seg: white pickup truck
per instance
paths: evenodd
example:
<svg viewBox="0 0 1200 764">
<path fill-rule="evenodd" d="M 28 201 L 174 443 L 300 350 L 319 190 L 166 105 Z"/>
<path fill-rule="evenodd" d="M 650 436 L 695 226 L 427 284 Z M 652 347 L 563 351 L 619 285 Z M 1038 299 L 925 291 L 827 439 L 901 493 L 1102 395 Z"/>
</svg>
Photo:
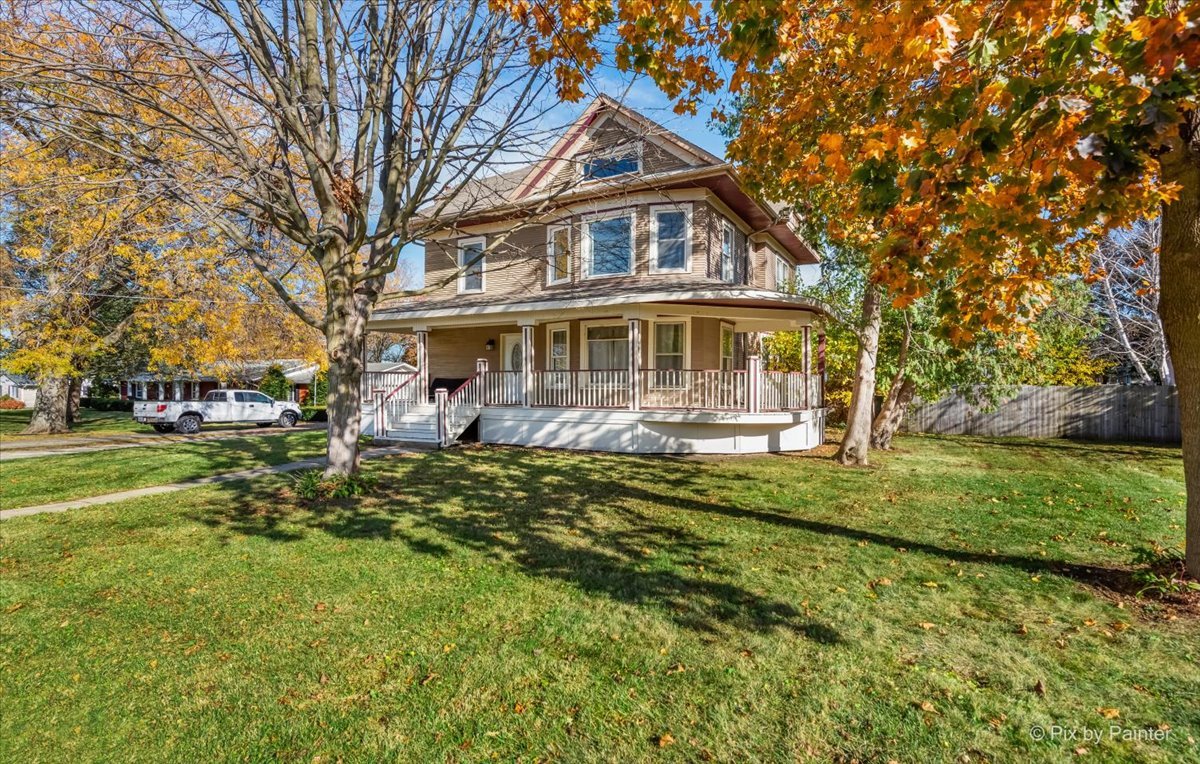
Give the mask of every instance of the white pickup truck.
<svg viewBox="0 0 1200 764">
<path fill-rule="evenodd" d="M 276 424 L 283 427 L 293 427 L 301 418 L 301 408 L 295 403 L 277 401 L 260 392 L 251 390 L 218 390 L 209 392 L 201 401 L 142 401 L 134 403 L 133 417 L 137 422 L 151 424 L 159 433 L 173 431 L 184 434 L 198 433 L 202 423 L 215 423 L 252 422 L 261 427 Z"/>
</svg>

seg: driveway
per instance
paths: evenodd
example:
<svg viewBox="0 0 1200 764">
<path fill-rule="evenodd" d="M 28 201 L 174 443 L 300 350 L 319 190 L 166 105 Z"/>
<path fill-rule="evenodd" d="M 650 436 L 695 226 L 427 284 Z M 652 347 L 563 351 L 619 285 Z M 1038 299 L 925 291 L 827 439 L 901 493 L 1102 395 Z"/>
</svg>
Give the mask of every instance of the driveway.
<svg viewBox="0 0 1200 764">
<path fill-rule="evenodd" d="M 0 462 L 57 455 L 196 442 L 249 437 L 263 437 L 310 430 L 322 430 L 327 427 L 326 423 L 304 423 L 292 428 L 269 427 L 263 428 L 255 427 L 214 430 L 193 435 L 167 434 L 144 432 L 77 435 L 56 437 L 7 437 L 0 439 Z"/>
</svg>

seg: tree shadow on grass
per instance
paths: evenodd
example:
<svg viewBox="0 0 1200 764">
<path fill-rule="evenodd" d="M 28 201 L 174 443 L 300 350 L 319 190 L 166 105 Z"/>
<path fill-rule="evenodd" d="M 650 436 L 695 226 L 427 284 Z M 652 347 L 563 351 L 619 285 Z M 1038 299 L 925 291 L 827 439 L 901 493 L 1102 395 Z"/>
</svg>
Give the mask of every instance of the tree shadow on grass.
<svg viewBox="0 0 1200 764">
<path fill-rule="evenodd" d="M 484 461 L 462 452 L 398 459 L 374 471 L 380 480 L 372 496 L 356 501 L 309 502 L 296 499 L 289 489 L 259 482 L 221 486 L 217 500 L 189 511 L 193 519 L 224 532 L 265 537 L 283 542 L 298 541 L 310 530 L 348 539 L 380 539 L 403 543 L 414 554 L 451 557 L 464 549 L 515 566 L 528 575 L 562 581 L 586 593 L 630 605 L 657 609 L 682 627 L 706 634 L 731 629 L 751 631 L 786 630 L 826 646 L 844 643 L 842 634 L 786 602 L 730 582 L 739 572 L 713 561 L 724 543 L 664 522 L 662 508 L 675 506 L 694 486 L 699 466 L 682 461 L 594 455 L 568 461 L 552 453 L 493 448 Z M 652 507 L 640 506 L 647 496 L 635 484 L 660 484 L 665 490 Z"/>
<path fill-rule="evenodd" d="M 381 479 L 373 496 L 360 500 L 324 503 L 300 502 L 276 485 L 240 484 L 223 488 L 221 499 L 192 513 L 195 519 L 225 532 L 294 542 L 313 529 L 341 538 L 397 540 L 419 555 L 449 556 L 463 549 L 516 565 L 527 574 L 566 582 L 586 592 L 632 605 L 659 607 L 680 625 L 705 633 L 728 627 L 746 630 L 788 629 L 824 644 L 844 643 L 845 638 L 829 626 L 814 621 L 788 603 L 731 583 L 741 572 L 715 561 L 726 543 L 687 529 L 688 518 L 670 511 L 765 524 L 775 528 L 920 553 L 956 562 L 1003 566 L 1033 574 L 1054 574 L 1125 596 L 1136 590 L 1128 570 L 1013 554 L 975 552 L 804 517 L 782 511 L 749 509 L 705 499 L 717 486 L 702 462 L 683 459 L 595 455 L 565 459 L 552 452 L 490 448 L 484 460 L 462 451 L 399 459 L 374 469 Z"/>
</svg>

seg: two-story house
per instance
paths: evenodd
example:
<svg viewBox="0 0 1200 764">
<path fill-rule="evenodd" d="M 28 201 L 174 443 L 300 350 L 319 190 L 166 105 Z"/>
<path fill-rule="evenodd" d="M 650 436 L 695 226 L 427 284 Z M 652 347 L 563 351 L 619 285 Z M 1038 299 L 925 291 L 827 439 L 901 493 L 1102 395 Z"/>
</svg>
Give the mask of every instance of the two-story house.
<svg viewBox="0 0 1200 764">
<path fill-rule="evenodd" d="M 480 179 L 459 195 L 435 205 L 437 231 L 425 240 L 426 296 L 374 312 L 371 330 L 416 333 L 419 367 L 415 373 L 369 377 L 363 425 L 378 438 L 451 442 L 474 420 L 482 442 L 627 452 L 738 453 L 806 449 L 822 442 L 824 418 L 820 370 L 813 354 L 813 323 L 821 307 L 792 294 L 796 266 L 817 263 L 817 257 L 775 207 L 749 193 L 729 164 L 637 113 L 603 97 L 594 102 L 540 162 Z M 803 371 L 765 372 L 755 350 L 762 332 L 802 331 L 807 349 Z"/>
</svg>

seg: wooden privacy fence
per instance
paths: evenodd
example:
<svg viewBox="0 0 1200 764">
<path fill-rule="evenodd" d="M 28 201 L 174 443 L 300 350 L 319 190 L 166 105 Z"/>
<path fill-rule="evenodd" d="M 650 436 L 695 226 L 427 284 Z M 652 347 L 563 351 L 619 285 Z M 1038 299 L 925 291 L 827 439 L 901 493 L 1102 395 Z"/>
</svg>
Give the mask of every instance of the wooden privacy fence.
<svg viewBox="0 0 1200 764">
<path fill-rule="evenodd" d="M 905 419 L 905 429 L 912 432 L 985 436 L 1018 436 L 1034 438 L 1070 438 L 1112 441 L 1140 441 L 1179 442 L 1181 438 L 1180 414 L 1175 388 L 1115 385 L 1088 387 L 1053 387 L 1022 386 L 1015 396 L 1002 402 L 994 410 L 972 405 L 961 396 L 952 396 L 933 403 L 914 403 Z"/>
</svg>

